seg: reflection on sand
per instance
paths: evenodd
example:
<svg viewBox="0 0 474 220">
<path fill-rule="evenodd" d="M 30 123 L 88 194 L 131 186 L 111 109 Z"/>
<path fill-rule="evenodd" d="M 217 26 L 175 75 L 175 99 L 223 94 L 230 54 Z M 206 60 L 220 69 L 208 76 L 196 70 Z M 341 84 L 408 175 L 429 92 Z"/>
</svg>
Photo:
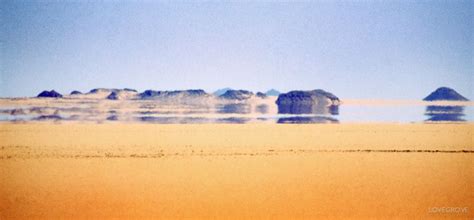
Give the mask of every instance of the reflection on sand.
<svg viewBox="0 0 474 220">
<path fill-rule="evenodd" d="M 144 116 L 136 118 L 138 121 L 150 123 L 167 124 L 195 124 L 214 123 L 218 123 L 241 124 L 249 122 L 250 122 L 251 118 L 241 117 L 233 117 L 217 118 L 195 117 L 188 117 L 182 116 L 178 117 L 172 116 Z"/>
<path fill-rule="evenodd" d="M 245 103 L 232 103 L 228 104 L 216 105 L 216 107 L 218 111 L 218 113 L 225 114 L 249 114 L 251 111 L 250 105 Z"/>
<path fill-rule="evenodd" d="M 111 121 L 118 121 L 118 119 L 119 119 L 117 115 L 111 115 L 107 117 L 106 120 Z"/>
<path fill-rule="evenodd" d="M 277 121 L 277 123 L 305 124 L 316 123 L 338 123 L 339 121 L 335 118 L 330 116 L 332 115 L 334 116 L 339 114 L 339 106 L 333 105 L 328 106 L 324 104 L 287 104 L 289 105 L 279 104 L 278 107 L 278 113 L 283 114 L 292 114 L 297 116 L 280 117 Z M 305 117 L 300 115 L 305 114 Z"/>
<path fill-rule="evenodd" d="M 162 103 L 152 100 L 127 100 L 121 101 L 99 100 L 56 100 L 22 99 L 18 100 L 8 99 L 0 99 L 0 121 L 23 122 L 33 121 L 58 122 L 85 122 L 104 123 L 109 122 L 173 124 L 206 123 L 315 123 L 364 122 L 464 122 L 473 120 L 473 103 L 451 103 L 388 103 L 382 102 L 378 104 L 362 102 L 358 104 L 353 102 L 344 103 L 340 106 L 319 104 L 311 105 L 276 105 L 274 101 L 270 100 L 255 102 L 242 101 L 238 102 L 198 103 L 179 104 L 173 103 Z"/>
<path fill-rule="evenodd" d="M 283 114 L 306 114 L 331 115 L 338 115 L 339 113 L 339 106 L 335 105 L 325 106 L 327 105 L 304 105 L 293 104 L 289 105 L 279 105 L 278 108 L 278 113 Z"/>
<path fill-rule="evenodd" d="M 267 114 L 269 111 L 269 106 L 264 104 L 260 104 L 262 105 L 257 105 L 256 108 L 256 112 L 263 114 Z"/>
<path fill-rule="evenodd" d="M 43 121 L 53 121 L 64 120 L 66 119 L 58 115 L 42 115 L 40 116 L 35 118 L 32 120 Z"/>
<path fill-rule="evenodd" d="M 340 122 L 336 119 L 331 117 L 320 116 L 306 117 L 297 116 L 295 117 L 283 117 L 278 119 L 277 123 L 296 124 L 301 124 L 320 123 L 336 123 Z"/>
<path fill-rule="evenodd" d="M 142 122 L 154 123 L 165 124 L 182 124 L 201 123 L 207 123 L 208 119 L 201 117 L 166 117 L 159 116 L 161 117 L 147 116 L 141 116 L 143 117 L 138 117 L 137 119 Z"/>
<path fill-rule="evenodd" d="M 433 106 L 429 105 L 431 106 L 427 106 L 425 111 L 425 115 L 429 117 L 426 121 L 448 121 L 457 122 L 466 121 L 463 117 L 465 116 L 464 111 L 464 106 Z"/>
</svg>

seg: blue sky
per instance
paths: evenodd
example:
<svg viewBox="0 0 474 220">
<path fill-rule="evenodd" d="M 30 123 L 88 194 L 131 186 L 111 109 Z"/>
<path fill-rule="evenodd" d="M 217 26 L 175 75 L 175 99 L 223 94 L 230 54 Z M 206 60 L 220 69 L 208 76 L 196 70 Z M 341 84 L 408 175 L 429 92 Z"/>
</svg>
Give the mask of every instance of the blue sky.
<svg viewBox="0 0 474 220">
<path fill-rule="evenodd" d="M 1 23 L 0 96 L 33 96 L 45 89 L 55 89 L 62 93 L 78 90 L 87 91 L 93 88 L 102 87 L 168 90 L 175 89 L 201 88 L 211 92 L 219 88 L 228 87 L 262 91 L 272 88 L 282 91 L 323 88 L 343 98 L 421 99 L 439 86 L 450 86 L 473 100 L 474 1 L 372 1 L 260 2 L 198 2 L 176 3 L 171 2 L 109 1 L 96 3 L 81 1 L 2 1 L 1 3 Z"/>
</svg>

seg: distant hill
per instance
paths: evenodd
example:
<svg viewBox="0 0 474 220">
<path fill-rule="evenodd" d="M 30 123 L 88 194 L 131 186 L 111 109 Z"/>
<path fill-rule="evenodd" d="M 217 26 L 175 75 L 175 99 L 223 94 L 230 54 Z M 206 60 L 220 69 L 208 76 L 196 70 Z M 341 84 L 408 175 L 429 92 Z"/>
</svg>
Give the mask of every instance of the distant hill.
<svg viewBox="0 0 474 220">
<path fill-rule="evenodd" d="M 220 96 L 227 92 L 228 90 L 232 90 L 232 88 L 227 87 L 225 88 L 219 89 L 214 92 L 213 91 L 213 95 L 218 96 Z"/>
<path fill-rule="evenodd" d="M 71 92 L 70 95 L 78 95 L 82 94 L 82 92 L 75 90 Z"/>
<path fill-rule="evenodd" d="M 423 99 L 425 101 L 439 101 L 443 100 L 454 101 L 469 101 L 468 99 L 461 95 L 453 89 L 446 87 L 440 87 Z"/>
<path fill-rule="evenodd" d="M 320 103 L 327 103 L 333 105 L 339 105 L 339 98 L 333 94 L 325 91 L 321 89 L 315 89 L 317 90 L 305 91 L 300 91 L 298 90 L 280 94 L 276 102 L 279 105 L 287 105 L 291 104 L 304 105 L 312 105 Z"/>
<path fill-rule="evenodd" d="M 271 89 L 266 92 L 264 93 L 268 96 L 278 96 L 282 93 L 274 89 Z"/>
<path fill-rule="evenodd" d="M 37 97 L 48 98 L 59 98 L 63 97 L 62 95 L 54 90 L 48 91 L 44 90 L 46 91 L 44 91 L 37 95 Z"/>
</svg>

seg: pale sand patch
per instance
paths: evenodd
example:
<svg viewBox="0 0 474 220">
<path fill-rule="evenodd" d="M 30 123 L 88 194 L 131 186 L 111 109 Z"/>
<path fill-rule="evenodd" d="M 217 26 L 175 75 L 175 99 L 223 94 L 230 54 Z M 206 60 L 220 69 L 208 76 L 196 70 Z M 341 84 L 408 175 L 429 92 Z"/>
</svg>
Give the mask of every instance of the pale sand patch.
<svg viewBox="0 0 474 220">
<path fill-rule="evenodd" d="M 345 99 L 341 100 L 341 105 L 352 105 L 375 106 L 474 106 L 474 101 L 433 101 L 413 100 L 406 100 L 402 99 L 398 100 L 394 99 L 395 100 L 381 99 Z"/>
<path fill-rule="evenodd" d="M 0 124 L 0 210 L 0 219 L 27 218 L 215 218 L 379 218 L 387 217 L 414 218 L 438 217 L 442 218 L 473 217 L 474 194 L 472 190 L 473 181 L 474 153 L 461 153 L 474 151 L 473 136 L 474 124 L 349 124 L 327 125 L 275 125 L 271 124 L 215 125 L 84 124 Z M 469 207 L 468 213 L 429 213 L 431 207 Z M 383 150 L 410 150 L 411 153 L 390 153 Z M 423 153 L 416 150 L 452 152 L 458 153 Z M 352 152 L 361 149 L 379 151 L 375 152 Z"/>
</svg>

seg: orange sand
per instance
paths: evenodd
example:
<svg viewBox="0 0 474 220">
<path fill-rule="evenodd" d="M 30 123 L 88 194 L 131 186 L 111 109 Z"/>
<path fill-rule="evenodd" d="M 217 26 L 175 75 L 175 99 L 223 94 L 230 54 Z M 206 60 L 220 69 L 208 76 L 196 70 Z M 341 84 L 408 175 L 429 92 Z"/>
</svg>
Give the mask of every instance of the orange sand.
<svg viewBox="0 0 474 220">
<path fill-rule="evenodd" d="M 366 124 L 298 125 L 248 124 L 242 125 L 153 125 L 119 124 L 11 124 L 0 124 L 0 219 L 63 218 L 269 218 L 397 218 L 441 218 L 474 217 L 473 169 L 474 158 L 473 150 L 474 124 Z M 468 207 L 468 213 L 429 212 L 434 207 Z"/>
</svg>

